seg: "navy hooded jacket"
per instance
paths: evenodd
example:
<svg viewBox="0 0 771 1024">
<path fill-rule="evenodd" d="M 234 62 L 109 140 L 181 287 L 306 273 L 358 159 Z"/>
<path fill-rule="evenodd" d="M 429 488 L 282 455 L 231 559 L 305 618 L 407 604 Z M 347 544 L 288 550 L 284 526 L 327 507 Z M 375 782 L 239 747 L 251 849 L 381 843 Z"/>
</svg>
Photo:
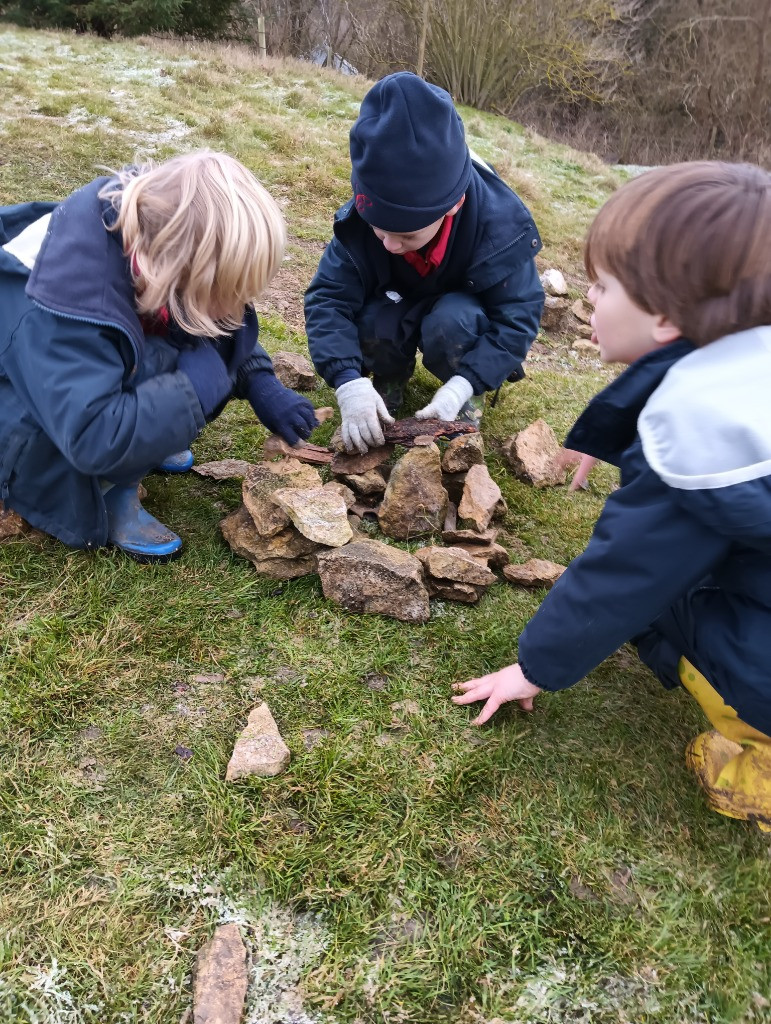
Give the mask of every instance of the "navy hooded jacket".
<svg viewBox="0 0 771 1024">
<path fill-rule="evenodd" d="M 305 297 L 306 329 L 310 354 L 318 373 L 334 388 L 345 370 L 361 374 L 362 360 L 356 320 L 364 305 L 393 289 L 403 297 L 396 309 L 411 318 L 417 309 L 425 313 L 441 295 L 458 292 L 472 295 L 483 305 L 491 326 L 464 356 L 456 372 L 470 381 L 476 394 L 497 389 L 507 378 L 521 376 L 521 366 L 538 331 L 543 304 L 543 292 L 533 258 L 542 245 L 531 215 L 517 195 L 487 166 L 474 161 L 465 202 L 455 217 L 444 261 L 435 271 L 423 278 L 400 256 L 389 255 L 368 224 L 358 215 L 353 198 L 335 213 L 334 237 L 327 247 Z"/>
<path fill-rule="evenodd" d="M 172 325 L 172 340 L 145 335 L 135 310 L 133 283 L 118 235 L 104 227 L 112 210 L 97 195 L 109 178 L 93 181 L 61 203 L 32 203 L 0 208 L 0 500 L 33 525 L 74 547 L 89 548 L 106 544 L 108 524 L 99 480 L 136 481 L 167 456 L 188 447 L 206 422 L 190 377 L 177 369 L 179 346 L 196 342 Z M 234 394 L 242 397 L 252 370 L 272 370 L 271 360 L 257 342 L 257 316 L 249 309 L 242 326 L 225 340 Z M 43 238 L 31 257 L 20 250 L 20 233 L 37 222 Z"/>
<path fill-rule="evenodd" d="M 730 335 L 699 349 L 682 340 L 640 358 L 591 402 L 566 438 L 566 445 L 621 467 L 621 487 L 609 496 L 586 550 L 571 563 L 519 637 L 519 663 L 527 679 L 544 690 L 557 690 L 573 685 L 624 643 L 652 629 L 663 637 L 655 670 L 665 685 L 677 685 L 677 661 L 686 656 L 745 722 L 771 735 L 771 402 L 771 326 Z"/>
</svg>

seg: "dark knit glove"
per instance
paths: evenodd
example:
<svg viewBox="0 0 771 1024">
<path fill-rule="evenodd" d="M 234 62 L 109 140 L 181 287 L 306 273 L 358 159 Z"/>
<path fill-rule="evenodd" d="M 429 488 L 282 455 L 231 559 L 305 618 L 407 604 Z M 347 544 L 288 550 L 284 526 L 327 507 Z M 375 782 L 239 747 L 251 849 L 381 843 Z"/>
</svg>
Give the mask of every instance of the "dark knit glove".
<svg viewBox="0 0 771 1024">
<path fill-rule="evenodd" d="M 177 368 L 188 376 L 198 397 L 204 416 L 208 421 L 219 407 L 230 395 L 233 385 L 224 363 L 217 350 L 209 340 L 203 338 L 198 340 L 195 346 L 181 350 L 178 357 Z"/>
<path fill-rule="evenodd" d="M 255 371 L 249 379 L 247 386 L 247 397 L 255 413 L 265 427 L 273 433 L 279 434 L 288 444 L 293 445 L 301 439 L 306 439 L 317 424 L 314 407 L 309 400 L 282 385 L 272 372 L 266 371 Z"/>
</svg>

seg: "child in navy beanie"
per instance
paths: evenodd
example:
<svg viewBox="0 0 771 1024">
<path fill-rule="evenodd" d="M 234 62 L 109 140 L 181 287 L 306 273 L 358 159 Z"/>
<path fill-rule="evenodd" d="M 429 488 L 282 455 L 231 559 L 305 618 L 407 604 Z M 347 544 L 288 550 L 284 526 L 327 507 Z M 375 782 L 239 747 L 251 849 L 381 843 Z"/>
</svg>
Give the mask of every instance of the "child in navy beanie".
<svg viewBox="0 0 771 1024">
<path fill-rule="evenodd" d="M 465 140 L 463 124 L 447 92 L 422 80 L 412 73 L 403 72 L 387 76 L 364 97 L 359 117 L 350 130 L 350 148 L 353 189 L 357 213 L 369 224 L 393 233 L 417 231 L 440 218 L 465 194 L 472 172 L 471 158 Z"/>
<path fill-rule="evenodd" d="M 542 244 L 528 209 L 487 164 L 470 154 L 461 120 L 447 92 L 409 72 L 388 75 L 368 91 L 350 134 L 353 197 L 335 215 L 333 236 L 305 297 L 306 324 L 310 353 L 318 371 L 337 392 L 345 447 L 362 451 L 384 443 L 382 424 L 392 422 L 421 349 L 424 364 L 442 383 L 431 402 L 416 413 L 416 417 L 479 422 L 484 393 L 523 376 L 522 364 L 538 329 L 544 297 L 533 258 Z"/>
</svg>

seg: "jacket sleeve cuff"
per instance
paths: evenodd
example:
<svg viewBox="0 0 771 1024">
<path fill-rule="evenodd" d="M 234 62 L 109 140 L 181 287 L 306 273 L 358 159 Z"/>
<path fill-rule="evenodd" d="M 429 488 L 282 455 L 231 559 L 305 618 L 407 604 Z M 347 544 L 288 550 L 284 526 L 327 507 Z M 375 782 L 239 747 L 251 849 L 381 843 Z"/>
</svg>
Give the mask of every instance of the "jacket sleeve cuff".
<svg viewBox="0 0 771 1024">
<path fill-rule="evenodd" d="M 546 692 L 558 692 L 564 687 L 555 687 L 545 683 L 537 677 L 525 660 L 520 655 L 517 662 L 525 678 L 533 685 Z"/>
<path fill-rule="evenodd" d="M 331 385 L 335 390 L 344 384 L 361 377 L 363 375 L 357 370 L 352 368 L 340 371 L 335 375 L 331 383 Z"/>
</svg>

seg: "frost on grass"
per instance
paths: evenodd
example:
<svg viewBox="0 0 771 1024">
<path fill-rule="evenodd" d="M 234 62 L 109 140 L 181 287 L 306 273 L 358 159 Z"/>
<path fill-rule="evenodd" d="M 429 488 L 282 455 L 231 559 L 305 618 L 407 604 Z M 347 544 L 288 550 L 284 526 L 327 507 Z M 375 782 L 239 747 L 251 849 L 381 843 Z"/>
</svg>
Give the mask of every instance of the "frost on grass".
<svg viewBox="0 0 771 1024">
<path fill-rule="evenodd" d="M 101 1004 L 89 1003 L 77 1007 L 68 986 L 67 971 L 53 959 L 49 965 L 27 965 L 16 984 L 0 976 L 0 1020 L 22 1024 L 93 1024 L 103 1019 Z"/>
<path fill-rule="evenodd" d="M 654 970 L 645 968 L 632 977 L 615 974 L 602 975 L 599 971 L 585 972 L 573 961 L 548 959 L 533 975 L 515 970 L 515 979 L 504 984 L 511 1002 L 505 1011 L 507 1024 L 594 1024 L 598 1021 L 614 1020 L 621 1024 L 635 1024 L 639 1021 L 657 1019 L 662 1010 L 659 996 L 663 991 L 660 980 Z M 679 1000 L 677 1024 L 707 1024 L 707 1018 L 698 1003 L 698 996 L 695 992 L 690 999 Z"/>
<path fill-rule="evenodd" d="M 256 893 L 249 897 L 237 898 L 227 891 L 227 879 L 206 879 L 202 876 L 195 876 L 187 880 L 169 877 L 166 884 L 194 908 L 207 910 L 218 924 L 235 923 L 239 926 L 248 951 L 249 967 L 249 984 L 244 1024 L 333 1024 L 332 1018 L 305 1011 L 302 980 L 307 970 L 320 957 L 328 942 L 328 935 L 319 918 L 311 914 L 299 914 L 269 902 Z"/>
</svg>

